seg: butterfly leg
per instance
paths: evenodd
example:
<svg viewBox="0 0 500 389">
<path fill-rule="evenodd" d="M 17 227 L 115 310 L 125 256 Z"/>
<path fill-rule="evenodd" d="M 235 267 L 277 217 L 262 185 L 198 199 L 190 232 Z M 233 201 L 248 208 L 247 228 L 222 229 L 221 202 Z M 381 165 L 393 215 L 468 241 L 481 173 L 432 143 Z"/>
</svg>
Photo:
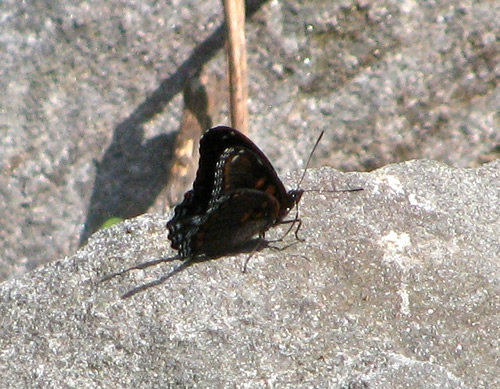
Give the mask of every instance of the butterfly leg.
<svg viewBox="0 0 500 389">
<path fill-rule="evenodd" d="M 305 241 L 305 239 L 299 238 L 298 233 L 302 225 L 302 220 L 300 219 L 296 219 L 296 221 L 298 224 L 294 234 L 297 240 L 303 242 Z"/>
<path fill-rule="evenodd" d="M 265 233 L 261 233 L 260 235 L 259 233 L 259 238 L 260 238 L 248 257 L 246 259 L 243 266 L 242 273 L 246 273 L 247 271 L 247 266 L 251 258 L 252 258 L 256 251 L 258 251 L 260 247 L 264 245 L 263 243 L 268 243 L 264 241 L 264 237 Z"/>
<path fill-rule="evenodd" d="M 287 231 L 286 232 L 282 237 L 276 240 L 276 241 L 280 241 L 284 239 L 292 230 L 295 224 L 297 223 L 297 227 L 294 233 L 296 239 L 302 242 L 306 240 L 298 236 L 298 232 L 300 229 L 302 225 L 302 223 L 301 219 L 297 218 L 294 219 L 290 220 L 284 220 L 279 222 L 278 224 L 291 224 Z"/>
</svg>

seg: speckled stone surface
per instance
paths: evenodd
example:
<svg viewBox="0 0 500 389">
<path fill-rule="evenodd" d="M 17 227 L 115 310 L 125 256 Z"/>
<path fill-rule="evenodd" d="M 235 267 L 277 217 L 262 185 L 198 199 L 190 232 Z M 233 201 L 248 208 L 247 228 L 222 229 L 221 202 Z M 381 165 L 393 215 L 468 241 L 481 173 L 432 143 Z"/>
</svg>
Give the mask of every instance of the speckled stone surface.
<svg viewBox="0 0 500 389">
<path fill-rule="evenodd" d="M 64 1 L 24 2 L 5 0 L 0 4 L 0 44 L 3 50 L 0 65 L 0 205 L 0 280 L 14 278 L 42 264 L 73 254 L 90 231 L 84 226 L 113 217 L 134 217 L 150 208 L 165 182 L 165 160 L 169 158 L 173 134 L 179 128 L 182 107 L 181 90 L 186 79 L 202 64 L 219 75 L 225 72 L 221 26 L 223 16 L 220 0 L 147 1 Z M 287 0 L 265 2 L 247 23 L 251 125 L 250 134 L 281 173 L 301 168 L 320 130 L 327 131 L 313 161 L 313 166 L 329 165 L 339 169 L 368 171 L 393 162 L 424 158 L 438 160 L 457 167 L 473 167 L 498 157 L 500 98 L 499 94 L 500 60 L 499 30 L 500 10 L 494 1 L 382 1 Z"/>
<path fill-rule="evenodd" d="M 103 276 L 151 259 L 172 255 L 164 226 L 169 216 L 143 215 L 97 233 L 76 254 L 41 267 L 21 277 L 0 284 L 0 381 L 5 388 L 33 387 L 122 388 L 206 387 L 367 388 L 494 388 L 500 385 L 499 351 L 500 307 L 499 279 L 500 223 L 500 165 L 498 161 L 474 169 L 452 168 L 435 161 L 415 161 L 387 166 L 369 173 L 341 173 L 329 168 L 309 170 L 303 187 L 321 189 L 363 187 L 364 191 L 349 193 L 305 193 L 300 204 L 302 242 L 297 242 L 292 234 L 257 251 L 250 260 L 247 274 L 241 271 L 248 253 L 195 264 L 164 283 L 122 301 L 119 296 L 132 288 L 161 277 L 174 265 L 165 264 L 99 282 Z M 280 237 L 286 229 L 280 227 L 269 232 L 268 239 Z M 299 173 L 285 180 L 290 188 L 298 181 Z"/>
</svg>

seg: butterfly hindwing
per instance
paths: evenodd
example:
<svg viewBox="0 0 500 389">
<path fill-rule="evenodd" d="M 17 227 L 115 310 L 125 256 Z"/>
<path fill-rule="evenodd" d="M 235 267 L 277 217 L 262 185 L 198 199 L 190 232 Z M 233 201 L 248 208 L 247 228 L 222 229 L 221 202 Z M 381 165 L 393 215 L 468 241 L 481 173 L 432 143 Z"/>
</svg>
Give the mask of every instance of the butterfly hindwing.
<svg viewBox="0 0 500 389">
<path fill-rule="evenodd" d="M 275 199 L 264 192 L 252 190 L 241 190 L 223 196 L 217 204 L 206 215 L 204 221 L 191 237 L 191 254 L 196 255 L 201 253 L 211 256 L 227 253 L 249 241 L 252 237 L 265 231 L 273 225 L 273 221 L 279 209 L 279 205 Z"/>
</svg>

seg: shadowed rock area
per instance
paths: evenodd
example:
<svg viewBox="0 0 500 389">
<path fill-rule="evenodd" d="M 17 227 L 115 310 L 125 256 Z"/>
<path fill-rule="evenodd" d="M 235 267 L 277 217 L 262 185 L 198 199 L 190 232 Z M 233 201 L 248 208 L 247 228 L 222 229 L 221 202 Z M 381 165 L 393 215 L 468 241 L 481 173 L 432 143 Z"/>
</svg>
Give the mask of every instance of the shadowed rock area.
<svg viewBox="0 0 500 389">
<path fill-rule="evenodd" d="M 499 387 L 498 344 L 500 323 L 499 277 L 500 195 L 500 163 L 496 161 L 475 169 L 453 168 L 435 161 L 414 161 L 391 165 L 369 173 L 341 173 L 329 168 L 309 170 L 302 187 L 320 189 L 364 187 L 360 193 L 305 193 L 300 204 L 302 242 L 296 242 L 293 234 L 256 252 L 250 261 L 247 274 L 240 271 L 248 254 L 225 257 L 193 265 L 163 284 L 124 300 L 119 295 L 165 274 L 172 265 L 165 264 L 99 282 L 102 277 L 146 260 L 172 255 L 164 226 L 168 217 L 145 215 L 97 233 L 76 254 L 43 266 L 26 275 L 0 285 L 0 381 L 5 388 L 34 387 L 233 387 L 321 387 L 344 388 L 488 388 Z M 284 227 L 271 230 L 267 239 L 283 235 Z M 289 188 L 297 181 L 298 173 L 287 181 Z"/>
<path fill-rule="evenodd" d="M 224 76 L 225 68 L 222 2 L 216 0 L 151 1 L 129 0 L 118 3 L 98 0 L 34 1 L 2 0 L 0 7 L 0 43 L 3 51 L 0 66 L 0 213 L 0 281 L 15 278 L 45 263 L 72 254 L 101 223 L 111 217 L 131 218 L 149 210 L 168 180 L 165 167 L 182 115 L 182 89 L 201 66 Z M 423 158 L 441 161 L 455 167 L 476 167 L 500 156 L 500 45 L 499 32 L 500 8 L 494 2 L 443 0 L 431 2 L 375 0 L 371 1 L 299 0 L 249 1 L 256 11 L 249 16 L 246 27 L 248 45 L 250 137 L 262 148 L 280 173 L 302 168 L 314 142 L 321 130 L 326 132 L 311 166 L 330 166 L 345 171 L 368 171 L 396 162 Z"/>
</svg>

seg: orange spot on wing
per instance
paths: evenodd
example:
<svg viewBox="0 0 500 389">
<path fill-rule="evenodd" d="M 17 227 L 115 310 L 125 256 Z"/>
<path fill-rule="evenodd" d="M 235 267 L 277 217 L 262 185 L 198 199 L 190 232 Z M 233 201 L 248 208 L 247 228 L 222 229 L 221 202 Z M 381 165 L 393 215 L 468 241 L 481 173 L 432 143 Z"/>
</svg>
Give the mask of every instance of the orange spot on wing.
<svg viewBox="0 0 500 389">
<path fill-rule="evenodd" d="M 266 178 L 264 177 L 262 178 L 260 178 L 255 184 L 255 188 L 260 189 L 266 184 Z"/>
</svg>

